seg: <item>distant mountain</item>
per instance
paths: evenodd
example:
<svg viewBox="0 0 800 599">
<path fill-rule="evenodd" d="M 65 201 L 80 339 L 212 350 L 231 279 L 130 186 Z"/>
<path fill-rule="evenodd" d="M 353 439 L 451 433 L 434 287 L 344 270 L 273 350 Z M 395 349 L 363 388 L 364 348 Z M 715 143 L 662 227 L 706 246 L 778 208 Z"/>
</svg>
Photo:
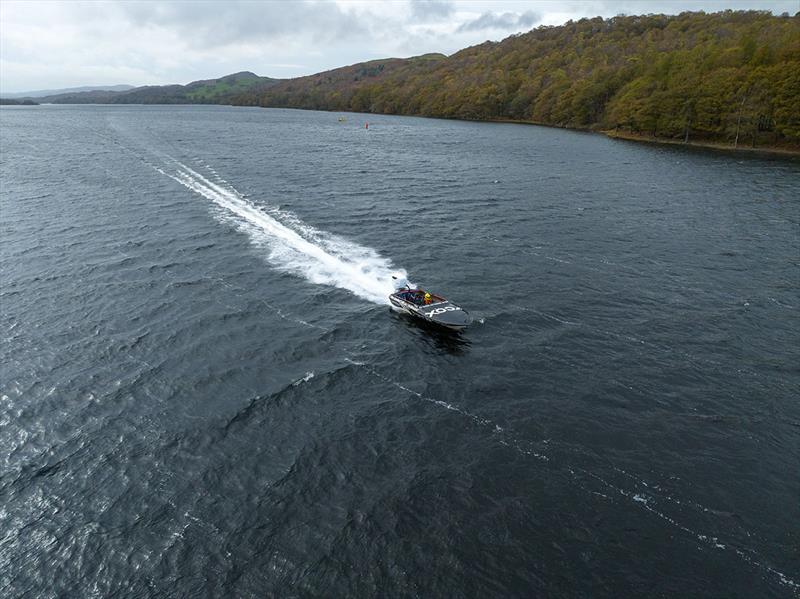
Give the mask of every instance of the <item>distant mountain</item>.
<svg viewBox="0 0 800 599">
<path fill-rule="evenodd" d="M 40 98 L 46 96 L 94 91 L 124 91 L 134 89 L 133 85 L 111 85 L 109 86 L 85 86 L 70 88 L 47 90 L 41 90 L 25 92 L 11 93 L 3 93 L 2 96 L 7 99 L 18 98 Z"/>
<path fill-rule="evenodd" d="M 347 110 L 372 112 L 369 106 L 351 100 L 357 89 L 387 81 L 398 75 L 400 81 L 432 71 L 449 59 L 444 54 L 432 53 L 406 59 L 391 58 L 369 61 L 339 68 L 308 76 L 278 81 L 268 89 L 257 92 L 250 90 L 235 97 L 233 103 L 244 105 L 280 106 L 285 107 L 330 110 Z M 390 113 L 405 113 L 401 110 L 390 111 Z"/>
<path fill-rule="evenodd" d="M 196 81 L 185 85 L 146 86 L 128 89 L 124 91 L 107 91 L 99 90 L 56 94 L 39 98 L 41 103 L 70 104 L 226 104 L 233 98 L 245 92 L 259 93 L 282 80 L 257 76 L 251 72 L 245 71 L 214 79 Z"/>
</svg>

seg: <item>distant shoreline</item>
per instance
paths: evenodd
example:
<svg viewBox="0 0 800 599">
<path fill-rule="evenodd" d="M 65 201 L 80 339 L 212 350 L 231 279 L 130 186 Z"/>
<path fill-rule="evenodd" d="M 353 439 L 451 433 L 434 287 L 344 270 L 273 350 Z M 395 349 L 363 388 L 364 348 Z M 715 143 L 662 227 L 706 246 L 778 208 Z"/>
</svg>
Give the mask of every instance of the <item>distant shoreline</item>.
<svg viewBox="0 0 800 599">
<path fill-rule="evenodd" d="M 708 148 L 733 152 L 739 152 L 761 154 L 775 154 L 785 156 L 800 156 L 800 148 L 791 148 L 779 146 L 774 146 L 764 145 L 756 147 L 752 147 L 747 145 L 740 145 L 736 147 L 725 143 L 709 141 L 691 141 L 685 142 L 680 140 L 656 137 L 628 132 L 609 130 L 605 130 L 600 132 L 613 139 L 619 139 L 629 141 L 657 144 L 664 144 L 675 145 L 685 147 L 693 147 Z"/>
<path fill-rule="evenodd" d="M 0 98 L 0 106 L 35 106 L 40 104 L 35 101 L 28 98 L 19 99 L 11 98 Z"/>
<path fill-rule="evenodd" d="M 729 152 L 741 152 L 749 154 L 766 154 L 787 157 L 800 157 L 800 147 L 796 148 L 764 145 L 754 147 L 743 145 L 736 147 L 722 142 L 704 141 L 693 141 L 685 142 L 673 139 L 622 131 L 608 130 L 601 130 L 589 128 L 563 126 L 527 120 L 515 119 L 462 119 L 447 117 L 434 117 L 422 115 L 407 115 L 380 113 L 359 113 L 363 114 L 369 114 L 395 116 L 410 116 L 420 118 L 431 118 L 443 120 L 457 120 L 465 122 L 481 122 L 515 124 L 559 129 L 590 134 L 601 134 L 612 139 L 662 145 L 675 145 L 681 147 L 707 148 Z M 308 110 L 303 108 L 273 107 L 261 107 L 265 108 L 275 108 Z M 327 112 L 348 112 L 346 111 L 331 111 L 323 110 Z"/>
<path fill-rule="evenodd" d="M 612 139 L 662 145 L 675 145 L 681 147 L 688 147 L 705 148 L 733 152 L 742 152 L 752 154 L 768 154 L 795 157 L 800 157 L 800 147 L 796 148 L 781 146 L 762 145 L 755 147 L 741 144 L 737 147 L 723 142 L 705 141 L 691 141 L 685 142 L 680 140 L 630 132 L 626 131 L 602 130 L 587 128 L 562 126 L 532 121 L 515 119 L 490 119 L 488 120 L 476 120 L 471 122 L 489 122 L 519 124 L 561 129 L 594 134 L 602 134 Z"/>
</svg>

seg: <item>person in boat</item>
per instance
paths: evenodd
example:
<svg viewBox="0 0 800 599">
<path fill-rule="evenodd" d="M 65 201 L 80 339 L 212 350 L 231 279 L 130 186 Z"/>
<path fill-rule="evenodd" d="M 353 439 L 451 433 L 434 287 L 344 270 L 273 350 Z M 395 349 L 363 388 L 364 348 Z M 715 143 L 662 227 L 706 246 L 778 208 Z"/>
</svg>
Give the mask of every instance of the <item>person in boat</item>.
<svg viewBox="0 0 800 599">
<path fill-rule="evenodd" d="M 424 297 L 424 304 L 427 305 L 431 304 L 432 302 L 432 297 L 430 293 L 429 292 L 425 292 Z"/>
</svg>

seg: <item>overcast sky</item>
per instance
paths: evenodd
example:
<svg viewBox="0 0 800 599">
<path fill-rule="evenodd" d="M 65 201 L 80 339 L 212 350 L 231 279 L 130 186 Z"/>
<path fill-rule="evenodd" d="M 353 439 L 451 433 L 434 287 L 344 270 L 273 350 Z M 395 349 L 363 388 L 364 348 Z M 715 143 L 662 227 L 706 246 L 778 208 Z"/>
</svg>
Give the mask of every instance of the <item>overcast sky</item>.
<svg viewBox="0 0 800 599">
<path fill-rule="evenodd" d="M 2 0 L 0 7 L 0 93 L 90 85 L 184 83 L 245 70 L 272 77 L 295 77 L 375 58 L 404 57 L 430 52 L 450 53 L 485 40 L 497 40 L 542 25 L 555 25 L 584 17 L 652 13 L 676 14 L 688 10 L 758 9 L 795 14 L 800 8 L 800 0 L 563 0 L 559 1 L 407 0 L 376 2 L 343 0 L 329 1 L 254 2 L 248 1 L 45 2 Z"/>
</svg>

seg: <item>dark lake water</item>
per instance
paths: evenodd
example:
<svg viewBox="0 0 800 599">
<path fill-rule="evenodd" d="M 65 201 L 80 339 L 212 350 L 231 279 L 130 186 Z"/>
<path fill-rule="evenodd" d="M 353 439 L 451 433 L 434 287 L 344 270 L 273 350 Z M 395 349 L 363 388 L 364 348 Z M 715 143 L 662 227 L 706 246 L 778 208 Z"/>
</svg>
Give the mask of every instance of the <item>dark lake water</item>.
<svg viewBox="0 0 800 599">
<path fill-rule="evenodd" d="M 548 128 L 359 115 L 224 107 L 41 107 L 0 110 L 0 268 L 0 596 L 21 597 L 792 597 L 800 589 L 800 162 L 644 145 Z M 476 320 L 460 337 L 432 331 L 388 309 L 389 275 L 397 271 L 464 306 Z"/>
</svg>

